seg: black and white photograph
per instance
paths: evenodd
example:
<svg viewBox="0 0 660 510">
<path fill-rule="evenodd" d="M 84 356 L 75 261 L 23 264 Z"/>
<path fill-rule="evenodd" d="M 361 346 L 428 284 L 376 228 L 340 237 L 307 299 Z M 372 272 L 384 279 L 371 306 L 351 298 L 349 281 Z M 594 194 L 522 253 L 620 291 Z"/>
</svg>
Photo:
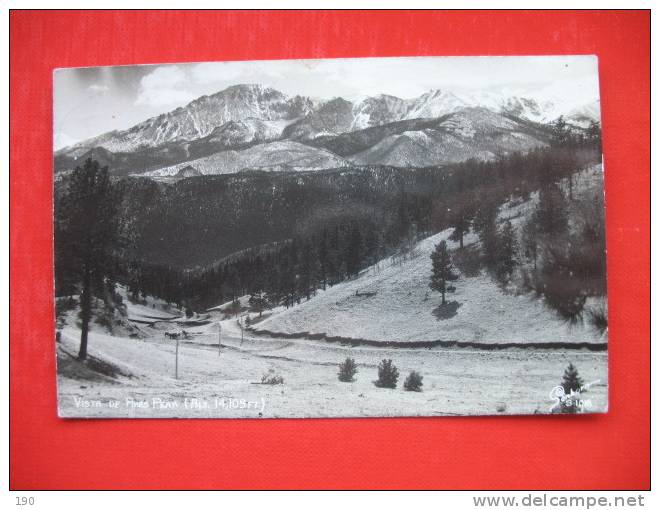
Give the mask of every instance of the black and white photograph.
<svg viewBox="0 0 660 510">
<path fill-rule="evenodd" d="M 56 69 L 53 74 L 54 228 L 54 329 L 59 417 L 68 418 L 280 418 L 562 414 L 606 413 L 608 409 L 608 312 L 606 266 L 604 173 L 602 161 L 598 61 L 595 56 L 419 57 L 212 62 Z"/>
</svg>

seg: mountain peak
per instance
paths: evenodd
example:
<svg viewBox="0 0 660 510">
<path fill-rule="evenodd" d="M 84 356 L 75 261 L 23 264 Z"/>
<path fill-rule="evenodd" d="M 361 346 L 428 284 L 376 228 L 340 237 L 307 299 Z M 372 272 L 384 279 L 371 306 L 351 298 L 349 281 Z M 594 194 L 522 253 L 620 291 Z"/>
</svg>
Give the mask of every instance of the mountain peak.
<svg viewBox="0 0 660 510">
<path fill-rule="evenodd" d="M 562 113 L 575 122 L 599 116 L 598 103 L 587 105 L 579 104 L 568 110 L 564 103 L 545 103 L 525 97 L 499 94 L 483 91 L 453 92 L 447 89 L 433 88 L 413 99 L 403 99 L 383 93 L 351 102 L 339 96 L 325 101 L 299 95 L 290 96 L 269 86 L 256 83 L 239 83 L 212 94 L 202 96 L 184 106 L 148 119 L 125 130 L 109 132 L 81 142 L 62 151 L 58 151 L 57 155 L 80 156 L 93 147 L 102 147 L 112 152 L 133 152 L 160 146 L 167 143 L 189 142 L 206 137 L 213 133 L 221 136 L 223 143 L 238 141 L 245 142 L 283 137 L 298 140 L 338 134 L 403 120 L 440 118 L 468 107 L 485 107 L 495 112 L 539 122 L 549 122 Z"/>
</svg>

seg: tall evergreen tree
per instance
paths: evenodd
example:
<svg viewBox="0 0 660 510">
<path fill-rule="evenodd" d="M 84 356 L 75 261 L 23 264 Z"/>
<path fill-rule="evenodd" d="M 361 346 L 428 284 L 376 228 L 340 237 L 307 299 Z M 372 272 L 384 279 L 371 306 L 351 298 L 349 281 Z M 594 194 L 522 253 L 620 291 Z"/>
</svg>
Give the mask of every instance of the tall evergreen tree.
<svg viewBox="0 0 660 510">
<path fill-rule="evenodd" d="M 533 216 L 524 223 L 522 231 L 522 247 L 524 255 L 527 259 L 532 261 L 534 270 L 537 270 L 537 263 L 539 247 L 539 237 L 538 226 Z"/>
<path fill-rule="evenodd" d="M 431 281 L 429 286 L 433 291 L 437 291 L 441 293 L 442 299 L 441 304 L 446 304 L 445 296 L 447 289 L 447 282 L 456 279 L 454 269 L 449 251 L 447 247 L 446 241 L 443 240 L 435 246 L 435 248 L 431 255 L 432 265 L 432 270 Z"/>
<path fill-rule="evenodd" d="M 259 291 L 251 295 L 248 301 L 250 308 L 254 311 L 259 313 L 259 317 L 262 317 L 262 312 L 270 307 L 270 303 L 267 295 L 263 292 Z"/>
<path fill-rule="evenodd" d="M 80 299 L 81 339 L 78 358 L 82 360 L 86 359 L 89 327 L 92 310 L 92 300 L 94 295 L 100 296 L 105 280 L 111 276 L 114 266 L 113 255 L 120 245 L 120 222 L 118 212 L 120 196 L 110 179 L 107 166 L 102 168 L 97 160 L 87 159 L 82 167 L 76 167 L 71 175 L 69 184 L 59 203 L 59 208 L 56 212 L 56 249 L 59 260 L 66 258 L 69 262 L 68 267 L 73 269 L 73 277 L 81 287 Z"/>
<path fill-rule="evenodd" d="M 587 142 L 595 145 L 600 149 L 601 143 L 601 131 L 600 122 L 592 120 L 586 130 L 585 136 Z"/>
<path fill-rule="evenodd" d="M 570 131 L 568 126 L 563 116 L 559 116 L 552 124 L 552 138 L 551 142 L 553 146 L 559 147 L 563 147 L 567 145 L 570 141 Z"/>
<path fill-rule="evenodd" d="M 315 291 L 318 280 L 319 264 L 316 252 L 313 248 L 311 242 L 305 242 L 302 247 L 301 259 L 300 262 L 298 283 L 299 287 L 299 294 L 306 297 L 307 301 L 311 298 L 311 294 Z"/>
<path fill-rule="evenodd" d="M 319 242 L 318 249 L 319 271 L 319 278 L 322 285 L 323 290 L 326 290 L 328 277 L 328 240 L 327 229 L 323 228 L 322 234 Z"/>
<path fill-rule="evenodd" d="M 499 207 L 490 201 L 485 201 L 479 207 L 475 215 L 474 222 L 474 228 L 480 238 L 483 255 L 487 266 L 492 269 L 497 259 L 497 230 L 496 221 Z"/>
<path fill-rule="evenodd" d="M 535 214 L 535 218 L 538 223 L 539 230 L 541 233 L 555 236 L 564 233 L 568 227 L 568 204 L 562 191 L 557 184 L 554 183 L 540 189 L 539 200 Z"/>
<path fill-rule="evenodd" d="M 349 277 L 358 275 L 361 265 L 362 236 L 358 224 L 354 223 L 351 227 L 348 242 L 346 249 L 346 268 Z"/>
<path fill-rule="evenodd" d="M 517 248 L 517 241 L 515 232 L 510 221 L 506 221 L 498 233 L 497 246 L 496 275 L 500 282 L 505 283 L 510 279 L 516 264 L 515 260 Z"/>
<path fill-rule="evenodd" d="M 464 247 L 464 235 L 469 232 L 471 221 L 471 212 L 470 198 L 466 196 L 465 201 L 457 203 L 450 212 L 449 217 L 450 223 L 454 230 L 453 230 L 449 239 L 455 242 L 458 240 L 460 249 Z"/>
</svg>

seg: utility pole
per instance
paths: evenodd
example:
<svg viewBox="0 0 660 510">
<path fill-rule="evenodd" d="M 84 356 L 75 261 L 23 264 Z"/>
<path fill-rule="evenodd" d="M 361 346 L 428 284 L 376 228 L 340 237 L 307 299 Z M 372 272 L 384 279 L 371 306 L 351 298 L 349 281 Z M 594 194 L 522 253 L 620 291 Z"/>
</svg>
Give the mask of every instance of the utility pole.
<svg viewBox="0 0 660 510">
<path fill-rule="evenodd" d="M 179 347 L 179 340 L 177 336 L 176 340 L 175 357 L 175 379 L 178 379 L 178 367 Z"/>
<path fill-rule="evenodd" d="M 221 330 L 222 330 L 220 322 L 217 323 L 218 333 L 218 351 L 219 357 L 221 354 L 221 350 L 222 346 L 221 341 Z"/>
</svg>

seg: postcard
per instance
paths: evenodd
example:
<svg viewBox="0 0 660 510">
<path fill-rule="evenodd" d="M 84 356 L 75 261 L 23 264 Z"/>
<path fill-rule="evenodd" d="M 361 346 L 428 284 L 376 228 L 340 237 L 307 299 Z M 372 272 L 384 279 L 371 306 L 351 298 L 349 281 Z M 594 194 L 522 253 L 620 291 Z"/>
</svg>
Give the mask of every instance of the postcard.
<svg viewBox="0 0 660 510">
<path fill-rule="evenodd" d="M 595 56 L 423 57 L 217 62 L 56 69 L 54 76 L 54 220 L 57 383 L 61 418 L 293 418 L 604 413 L 608 405 L 607 302 L 604 198 L 598 70 Z"/>
</svg>

